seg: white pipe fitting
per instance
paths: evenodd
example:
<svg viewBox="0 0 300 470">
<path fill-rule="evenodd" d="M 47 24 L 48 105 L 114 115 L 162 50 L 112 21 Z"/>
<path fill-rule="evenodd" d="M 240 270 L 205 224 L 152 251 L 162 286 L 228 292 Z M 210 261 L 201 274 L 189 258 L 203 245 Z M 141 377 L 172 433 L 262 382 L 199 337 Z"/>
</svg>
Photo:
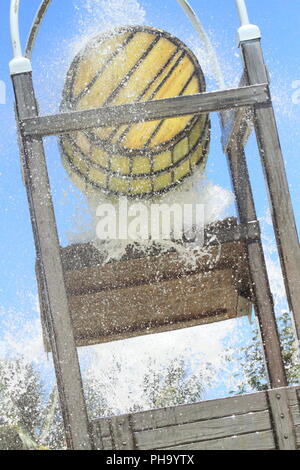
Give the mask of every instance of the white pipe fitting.
<svg viewBox="0 0 300 470">
<path fill-rule="evenodd" d="M 23 58 L 20 38 L 19 23 L 19 16 L 20 0 L 11 0 L 10 11 L 10 28 L 11 38 L 13 53 L 13 60 L 9 64 L 10 74 L 13 75 L 30 72 L 32 71 L 32 69 L 30 61 L 24 57 Z"/>
<path fill-rule="evenodd" d="M 248 12 L 245 0 L 235 0 L 238 12 L 240 18 L 241 26 L 238 30 L 238 46 L 242 42 L 259 39 L 261 38 L 261 34 L 260 30 L 257 26 L 250 23 Z"/>
</svg>

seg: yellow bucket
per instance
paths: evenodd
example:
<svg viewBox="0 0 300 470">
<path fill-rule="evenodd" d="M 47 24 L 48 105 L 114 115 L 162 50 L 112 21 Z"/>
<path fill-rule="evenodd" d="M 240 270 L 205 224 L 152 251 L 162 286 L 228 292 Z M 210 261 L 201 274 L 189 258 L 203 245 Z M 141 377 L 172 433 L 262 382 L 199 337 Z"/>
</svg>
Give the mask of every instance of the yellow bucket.
<svg viewBox="0 0 300 470">
<path fill-rule="evenodd" d="M 198 167 L 204 169 L 209 151 L 210 125 L 209 115 L 191 115 L 182 117 L 115 127 L 102 127 L 88 131 L 80 131 L 61 137 L 62 158 L 64 166 L 75 184 L 86 193 L 96 189 L 108 194 L 138 197 L 151 197 L 166 191 L 179 184 Z M 162 99 L 205 92 L 206 88 L 204 76 L 198 61 L 194 54 L 178 39 L 166 32 L 149 27 L 134 26 L 121 28 L 107 34 L 94 38 L 75 58 L 68 73 L 64 90 L 62 110 L 82 110 L 105 106 L 113 106 L 128 103 Z"/>
</svg>

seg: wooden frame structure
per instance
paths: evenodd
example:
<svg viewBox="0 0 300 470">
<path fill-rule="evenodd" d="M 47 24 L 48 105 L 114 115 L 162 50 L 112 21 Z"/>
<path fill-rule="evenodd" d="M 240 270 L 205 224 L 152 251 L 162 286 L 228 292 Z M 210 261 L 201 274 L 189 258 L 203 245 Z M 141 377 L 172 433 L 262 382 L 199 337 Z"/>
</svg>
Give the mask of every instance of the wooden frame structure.
<svg viewBox="0 0 300 470">
<path fill-rule="evenodd" d="M 24 178 L 26 185 L 39 267 L 39 276 L 42 283 L 42 296 L 47 307 L 45 318 L 52 349 L 68 446 L 74 449 L 127 449 L 166 448 L 170 449 L 221 448 L 263 448 L 296 449 L 299 444 L 299 389 L 288 388 L 275 319 L 274 308 L 260 236 L 247 240 L 246 249 L 252 287 L 252 297 L 259 322 L 271 390 L 266 393 L 179 408 L 161 410 L 89 423 L 87 415 L 67 293 L 43 144 L 43 137 L 102 126 L 117 125 L 184 115 L 219 112 L 223 131 L 223 145 L 228 161 L 241 226 L 260 227 L 257 219 L 244 149 L 249 132 L 249 120 L 253 120 L 270 198 L 273 220 L 288 300 L 294 316 L 298 340 L 300 339 L 300 248 L 270 93 L 268 77 L 263 58 L 259 35 L 241 40 L 240 47 L 244 63 L 245 72 L 240 88 L 171 99 L 48 116 L 39 116 L 30 69 L 13 68 L 12 74 Z M 242 426 L 245 431 L 236 441 L 237 426 Z M 233 414 L 237 415 L 235 425 L 232 419 Z"/>
<path fill-rule="evenodd" d="M 202 255 L 191 266 L 173 251 L 162 253 L 160 247 L 155 246 L 146 254 L 137 250 L 130 250 L 118 261 L 103 264 L 104 256 L 90 243 L 67 246 L 61 249 L 61 256 L 76 345 L 85 346 L 191 327 L 248 315 L 252 313 L 252 293 L 250 276 L 247 260 L 247 244 L 260 238 L 259 228 L 256 224 L 238 225 L 236 218 L 230 218 L 206 227 Z M 37 262 L 37 277 L 39 289 L 42 321 L 46 350 L 51 353 L 50 340 L 46 324 L 48 306 L 43 294 L 45 288 L 41 274 L 41 265 Z"/>
<path fill-rule="evenodd" d="M 95 446 L 98 450 L 170 450 L 181 451 L 208 450 L 300 450 L 300 387 L 288 387 L 269 391 L 188 405 L 174 407 L 97 420 L 92 423 Z"/>
</svg>

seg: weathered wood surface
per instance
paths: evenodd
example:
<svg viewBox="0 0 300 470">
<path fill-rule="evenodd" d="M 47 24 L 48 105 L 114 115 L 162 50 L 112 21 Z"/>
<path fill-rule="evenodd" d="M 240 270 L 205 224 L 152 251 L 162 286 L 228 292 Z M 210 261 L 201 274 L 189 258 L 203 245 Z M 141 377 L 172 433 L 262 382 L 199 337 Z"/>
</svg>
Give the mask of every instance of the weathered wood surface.
<svg viewBox="0 0 300 470">
<path fill-rule="evenodd" d="M 251 106 L 256 104 L 269 102 L 269 90 L 267 84 L 263 83 L 252 87 L 245 87 L 234 89 L 199 94 L 145 102 L 141 102 L 111 107 L 106 107 L 90 110 L 80 111 L 36 118 L 22 120 L 22 126 L 24 135 L 42 137 L 52 135 L 58 135 L 74 131 L 109 126 L 116 126 L 141 122 L 151 121 L 193 114 L 198 114 L 222 111 L 227 109 Z"/>
<path fill-rule="evenodd" d="M 115 447 L 119 449 L 125 450 L 129 450 L 133 449 L 135 445 L 134 438 L 130 421 L 131 417 L 130 414 L 126 416 L 116 416 L 111 419 L 111 429 L 112 433 L 111 436 Z"/>
<path fill-rule="evenodd" d="M 155 449 L 162 449 L 166 447 L 173 447 L 182 444 L 186 444 L 213 439 L 225 438 L 229 436 L 235 436 L 241 434 L 254 433 L 271 429 L 271 425 L 270 416 L 268 411 L 261 412 L 213 419 L 205 421 L 190 423 L 182 425 L 171 426 L 154 430 L 143 431 L 135 433 L 137 448 L 142 450 Z"/>
<path fill-rule="evenodd" d="M 300 450 L 300 386 L 298 387 L 291 387 L 286 390 L 288 402 L 288 405 L 294 427 L 296 442 L 298 450 Z"/>
<path fill-rule="evenodd" d="M 282 410 L 275 410 L 274 405 L 270 403 L 270 394 L 280 394 L 286 398 L 285 405 L 292 418 L 293 422 L 287 420 L 284 425 L 286 432 L 297 437 L 297 444 L 300 449 L 300 410 L 299 405 L 300 387 L 289 387 L 276 390 L 193 404 L 143 412 L 115 418 L 99 419 L 93 423 L 94 432 L 102 434 L 101 444 L 103 449 L 117 450 L 123 448 L 135 450 L 151 450 L 156 449 L 177 450 L 274 450 L 282 448 L 278 441 L 278 428 L 274 420 L 274 413 L 277 413 L 275 419 L 281 419 Z M 124 434 L 117 431 L 117 438 L 114 437 L 114 422 L 122 421 L 119 429 L 124 429 Z"/>
<path fill-rule="evenodd" d="M 174 450 L 178 451 L 189 450 L 204 450 L 223 451 L 232 450 L 230 451 L 246 450 L 251 451 L 276 450 L 273 433 L 272 431 L 264 431 L 262 432 L 258 432 L 230 437 L 221 439 L 214 439 L 209 441 L 199 442 L 177 446 L 164 448 L 164 450 Z"/>
<path fill-rule="evenodd" d="M 268 396 L 273 424 L 274 430 L 276 437 L 277 444 L 280 450 L 297 450 L 297 446 L 295 432 L 290 409 L 289 410 L 288 396 L 285 388 L 277 390 L 268 390 Z"/>
<path fill-rule="evenodd" d="M 75 336 L 77 345 L 88 345 L 205 324 L 224 320 L 248 313 L 250 308 L 251 290 L 246 262 L 247 241 L 233 241 L 237 238 L 254 239 L 260 234 L 255 224 L 251 225 L 249 232 L 244 228 L 237 230 L 236 219 L 228 219 L 214 228 L 210 227 L 206 229 L 206 238 L 212 240 L 194 265 L 187 264 L 174 252 L 162 254 L 158 251 L 150 256 L 145 256 L 140 253 L 130 253 L 121 261 L 102 265 L 101 256 L 97 250 L 89 245 L 76 245 L 62 249 L 64 272 Z M 218 236 L 226 240 L 231 240 L 224 243 L 218 242 Z M 43 289 L 42 280 L 39 276 L 39 291 Z M 42 303 L 42 317 L 47 306 Z"/>
<path fill-rule="evenodd" d="M 58 238 L 50 188 L 42 139 L 26 138 L 21 130 L 21 152 L 23 156 L 24 174 L 36 248 L 37 256 L 40 261 L 40 270 L 43 287 L 43 300 L 47 304 L 46 315 L 47 330 L 51 337 L 51 342 L 59 390 L 60 401 L 65 428 L 68 447 L 78 450 L 84 449 L 88 450 L 92 448 L 89 430 L 78 359 L 72 330 L 72 326 L 65 287 Z M 13 75 L 13 82 L 16 100 L 16 107 L 18 120 L 38 116 L 37 103 L 35 99 L 31 73 Z"/>
<path fill-rule="evenodd" d="M 269 104 L 254 106 L 254 119 L 258 143 L 271 207 L 271 211 L 286 289 L 290 307 L 294 316 L 298 340 L 300 340 L 300 251 L 299 240 L 285 168 L 275 116 L 271 100 Z M 241 47 L 249 84 L 254 84 L 268 81 L 268 75 L 263 56 L 260 40 L 242 42 Z"/>
<path fill-rule="evenodd" d="M 205 421 L 217 418 L 221 418 L 234 415 L 236 416 L 242 414 L 260 412 L 268 409 L 268 405 L 267 398 L 265 393 L 259 393 L 233 397 L 217 400 L 213 400 L 190 405 L 185 405 L 138 413 L 132 415 L 132 426 L 135 431 L 142 431 L 152 429 L 162 428 L 170 426 L 185 424 L 197 421 Z"/>
<path fill-rule="evenodd" d="M 273 297 L 271 292 L 261 240 L 259 239 L 252 243 L 247 243 L 248 259 L 248 265 L 253 288 L 253 298 L 255 309 L 259 322 L 260 330 L 269 379 L 270 387 L 279 388 L 287 385 L 286 375 L 282 359 L 281 349 L 275 316 Z M 245 154 L 242 142 L 238 140 L 227 151 L 228 162 L 232 184 L 235 193 L 237 209 L 240 223 L 249 225 L 252 221 L 256 221 L 257 217 L 247 165 Z"/>
<path fill-rule="evenodd" d="M 229 319 L 237 316 L 240 300 L 232 282 L 232 270 L 221 270 L 216 273 L 190 275 L 182 278 L 154 284 L 149 284 L 99 293 L 71 297 L 69 301 L 77 343 L 103 342 L 165 331 Z"/>
<path fill-rule="evenodd" d="M 223 130 L 222 137 L 222 141 L 223 151 L 226 153 L 230 148 L 233 142 L 238 141 L 242 143 L 245 146 L 250 136 L 253 125 L 253 113 L 252 108 L 239 108 L 238 110 L 230 111 L 226 111 L 221 114 L 222 120 L 222 126 Z"/>
</svg>

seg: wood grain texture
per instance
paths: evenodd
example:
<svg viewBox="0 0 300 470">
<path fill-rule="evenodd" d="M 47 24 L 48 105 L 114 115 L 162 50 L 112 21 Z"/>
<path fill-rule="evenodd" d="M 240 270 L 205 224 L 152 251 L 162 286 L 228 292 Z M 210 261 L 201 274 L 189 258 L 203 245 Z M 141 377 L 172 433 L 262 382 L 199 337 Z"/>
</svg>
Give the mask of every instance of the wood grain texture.
<svg viewBox="0 0 300 470">
<path fill-rule="evenodd" d="M 287 390 L 283 388 L 284 389 L 272 390 L 268 391 L 268 398 L 269 400 L 272 418 L 275 436 L 276 436 L 276 441 L 280 450 L 297 450 L 296 438 L 295 434 L 294 425 L 289 407 Z"/>
<path fill-rule="evenodd" d="M 294 316 L 298 340 L 300 340 L 300 250 L 299 241 L 290 193 L 285 168 L 283 156 L 272 101 L 265 105 L 257 105 L 254 112 L 256 133 L 271 207 L 271 212 L 285 284 L 289 304 Z M 249 84 L 253 85 L 257 83 L 268 81 L 268 75 L 261 47 L 260 40 L 242 42 L 241 47 Z"/>
<path fill-rule="evenodd" d="M 225 154 L 230 148 L 237 140 L 245 146 L 250 135 L 253 127 L 253 113 L 251 108 L 241 108 L 233 111 L 226 111 L 221 113 L 222 119 L 222 126 L 223 130 L 222 135 L 222 140 L 223 150 Z"/>
<path fill-rule="evenodd" d="M 125 416 L 118 416 L 111 418 L 112 441 L 113 441 L 115 449 L 130 450 L 134 449 L 135 445 L 134 438 L 132 430 L 131 421 L 130 423 L 131 415 L 127 415 Z"/>
<path fill-rule="evenodd" d="M 265 103 L 269 102 L 269 93 L 267 84 L 254 85 L 256 86 L 200 94 L 139 103 L 81 111 L 56 115 L 44 116 L 37 118 L 26 118 L 22 120 L 22 127 L 24 135 L 43 137 L 53 135 L 60 135 L 74 131 L 91 129 L 99 127 L 112 126 L 150 121 L 166 118 L 172 118 L 192 114 L 205 114 L 211 112 L 219 112 L 227 109 L 252 106 L 259 103 Z"/>
<path fill-rule="evenodd" d="M 299 386 L 297 387 L 289 387 L 287 390 L 287 395 L 289 408 L 292 420 L 294 426 L 294 430 L 296 439 L 296 442 L 298 450 L 300 450 L 300 388 Z"/>
<path fill-rule="evenodd" d="M 274 304 L 270 286 L 262 244 L 260 239 L 252 243 L 247 244 L 248 257 L 247 262 L 250 272 L 250 277 L 252 282 L 253 298 L 255 309 L 259 322 L 260 330 L 269 380 L 270 386 L 275 388 L 282 387 L 287 385 L 287 380 L 282 358 L 281 349 L 275 316 Z M 236 199 L 236 203 L 240 221 L 243 225 L 257 220 L 257 218 L 244 148 L 242 142 L 236 141 L 227 152 L 227 156 L 231 179 Z"/>
<path fill-rule="evenodd" d="M 80 371 L 65 286 L 55 219 L 44 151 L 43 143 L 41 139 L 26 138 L 21 130 L 25 182 L 26 186 L 37 255 L 40 262 L 43 291 L 43 298 L 47 306 L 45 310 L 46 326 L 47 330 L 50 335 L 59 392 L 60 401 L 68 446 L 76 450 L 91 449 L 92 445 L 89 429 Z M 13 75 L 13 81 L 18 119 L 38 116 L 38 110 L 34 92 L 31 73 Z"/>
<path fill-rule="evenodd" d="M 247 314 L 249 310 L 251 295 L 248 271 L 246 265 L 247 241 L 233 241 L 241 239 L 249 240 L 256 239 L 259 233 L 256 224 L 244 227 L 236 225 L 236 219 L 229 219 L 206 229 L 205 236 L 208 242 L 203 254 L 194 265 L 187 264 L 174 252 L 162 254 L 158 250 L 149 256 L 129 253 L 120 261 L 102 265 L 101 256 L 97 250 L 89 245 L 77 245 L 62 249 L 62 255 L 64 274 L 72 317 L 76 344 L 81 346 L 95 344 L 143 335 L 157 333 L 219 321 Z M 43 280 L 39 278 L 39 291 L 43 292 Z M 42 303 L 42 319 L 47 305 Z"/>
<path fill-rule="evenodd" d="M 185 405 L 139 413 L 132 415 L 132 425 L 134 430 L 138 431 L 161 428 L 169 426 L 184 424 L 196 421 L 207 420 L 235 415 L 258 412 L 264 411 L 268 409 L 268 404 L 265 392 L 253 394 L 203 402 L 197 404 Z"/>
<path fill-rule="evenodd" d="M 233 450 L 237 451 L 242 450 L 253 451 L 276 450 L 273 433 L 272 431 L 265 431 L 261 432 L 258 432 L 237 436 L 220 439 L 215 439 L 208 441 L 197 442 L 189 444 L 164 448 L 164 450 L 189 451 L 198 450 L 224 451 Z"/>
<path fill-rule="evenodd" d="M 286 387 L 275 390 L 180 406 L 137 413 L 117 418 L 123 422 L 119 429 L 125 428 L 118 438 L 119 444 L 111 442 L 110 431 L 113 417 L 97 420 L 94 424 L 94 429 L 102 430 L 102 439 L 107 440 L 107 448 L 121 449 L 125 445 L 131 445 L 133 450 L 159 449 L 184 451 L 185 450 L 268 450 L 283 449 L 287 444 L 278 442 L 278 433 L 290 433 L 288 448 L 293 448 L 291 436 L 294 436 L 294 444 L 300 447 L 300 412 L 299 403 L 300 387 Z M 279 403 L 273 403 L 273 397 L 278 401 L 278 393 L 283 400 Z M 289 420 L 289 415 L 292 420 L 292 426 Z M 279 419 L 286 422 L 278 423 Z"/>
<path fill-rule="evenodd" d="M 168 330 L 176 329 L 178 323 L 187 327 L 209 322 L 209 317 L 213 321 L 223 320 L 236 317 L 239 298 L 232 282 L 233 270 L 221 270 L 217 272 L 191 275 L 173 280 L 167 280 L 162 282 L 133 287 L 117 289 L 91 294 L 70 297 L 69 302 L 72 315 L 75 337 L 80 340 L 99 339 L 99 342 L 113 338 L 114 334 L 120 335 L 120 338 L 125 338 L 133 332 L 137 335 L 146 335 L 150 328 L 158 333 L 161 327 L 166 326 Z"/>
<path fill-rule="evenodd" d="M 137 449 L 143 450 L 154 449 L 163 449 L 166 447 L 174 447 L 178 445 L 187 444 L 197 441 L 206 441 L 210 439 L 218 439 L 241 434 L 271 430 L 271 425 L 270 416 L 268 411 L 264 411 L 249 414 L 220 418 L 174 426 L 153 430 L 143 431 L 135 433 L 136 445 Z"/>
</svg>

